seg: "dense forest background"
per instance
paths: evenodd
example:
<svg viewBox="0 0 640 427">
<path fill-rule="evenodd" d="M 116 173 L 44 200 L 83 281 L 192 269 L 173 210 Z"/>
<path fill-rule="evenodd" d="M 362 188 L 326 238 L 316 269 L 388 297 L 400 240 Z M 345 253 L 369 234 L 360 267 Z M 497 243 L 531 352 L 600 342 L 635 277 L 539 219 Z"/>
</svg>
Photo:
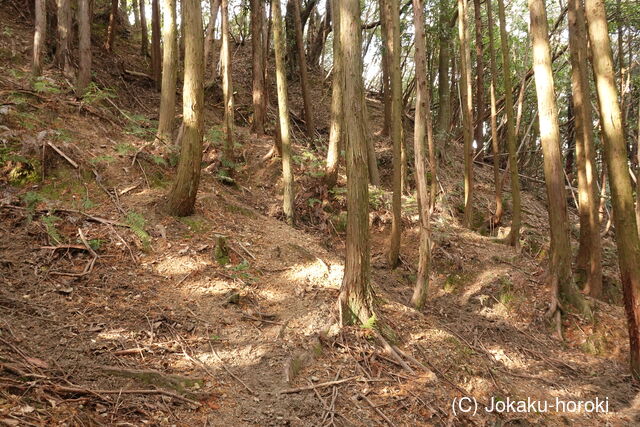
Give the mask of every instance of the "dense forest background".
<svg viewBox="0 0 640 427">
<path fill-rule="evenodd" d="M 640 5 L 632 1 L 456 0 L 3 0 L 0 11 L 0 422 L 7 425 L 456 425 L 530 424 L 629 425 L 639 422 L 636 395 L 640 373 L 640 79 L 638 56 Z M 529 399 L 542 402 L 607 400 L 607 411 L 552 409 L 510 414 L 492 409 L 496 401 Z M 456 403 L 468 396 L 479 408 L 476 414 L 462 411 Z"/>
</svg>

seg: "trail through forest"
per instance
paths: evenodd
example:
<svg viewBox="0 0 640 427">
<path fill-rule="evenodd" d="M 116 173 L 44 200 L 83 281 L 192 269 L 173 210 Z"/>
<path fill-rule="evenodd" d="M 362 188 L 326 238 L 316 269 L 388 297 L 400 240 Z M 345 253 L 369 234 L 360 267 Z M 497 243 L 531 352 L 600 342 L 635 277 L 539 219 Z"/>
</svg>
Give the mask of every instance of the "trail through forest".
<svg viewBox="0 0 640 427">
<path fill-rule="evenodd" d="M 218 174 L 222 108 L 218 86 L 206 92 L 205 164 L 194 214 L 180 219 L 166 214 L 161 206 L 175 171 L 169 161 L 150 150 L 149 133 L 159 96 L 136 62 L 137 46 L 119 38 L 119 55 L 110 56 L 94 46 L 96 102 L 78 101 L 68 94 L 69 84 L 60 74 L 46 73 L 40 90 L 29 87 L 30 26 L 3 5 L 0 14 L 5 30 L 0 36 L 0 110 L 2 156 L 12 155 L 13 166 L 26 156 L 40 158 L 40 181 L 12 187 L 2 170 L 0 200 L 0 420 L 4 425 L 399 425 L 631 425 L 638 422 L 637 384 L 631 381 L 627 364 L 628 345 L 620 292 L 613 284 L 618 273 L 612 238 L 604 238 L 606 301 L 594 300 L 594 320 L 568 313 L 564 321 L 564 340 L 557 339 L 545 316 L 550 301 L 545 275 L 549 243 L 544 193 L 537 182 L 523 183 L 523 247 L 520 253 L 491 237 L 462 227 L 462 147 L 452 145 L 440 172 L 444 202 L 432 225 L 432 279 L 426 308 L 420 312 L 409 307 L 418 258 L 417 205 L 413 197 L 403 197 L 403 242 L 399 269 L 389 270 L 385 256 L 391 221 L 391 156 L 388 140 L 380 136 L 382 107 L 373 97 L 368 102 L 383 184 L 372 203 L 372 279 L 381 316 L 397 333 L 398 360 L 377 343 L 372 327 L 336 327 L 337 301 L 344 270 L 345 216 L 328 214 L 323 204 L 331 203 L 339 213 L 347 201 L 340 187 L 329 194 L 313 175 L 322 166 L 303 142 L 294 138 L 294 166 L 299 192 L 294 204 L 302 219 L 296 227 L 285 224 L 281 206 L 279 158 L 266 158 L 273 146 L 271 138 L 252 136 L 244 111 L 251 102 L 251 70 L 245 45 L 236 48 L 233 80 L 237 91 L 236 137 L 243 164 L 232 177 Z M 486 411 L 493 399 L 608 400 L 608 414 L 542 412 L 502 414 Z M 477 169 L 475 200 L 478 212 L 490 212 L 493 201 L 493 174 L 488 164 Z M 316 126 L 325 132 L 330 102 L 330 84 L 313 74 Z M 478 415 L 455 412 L 451 402 L 466 395 L 478 401 Z M 301 111 L 302 94 L 292 91 L 293 112 Z"/>
</svg>

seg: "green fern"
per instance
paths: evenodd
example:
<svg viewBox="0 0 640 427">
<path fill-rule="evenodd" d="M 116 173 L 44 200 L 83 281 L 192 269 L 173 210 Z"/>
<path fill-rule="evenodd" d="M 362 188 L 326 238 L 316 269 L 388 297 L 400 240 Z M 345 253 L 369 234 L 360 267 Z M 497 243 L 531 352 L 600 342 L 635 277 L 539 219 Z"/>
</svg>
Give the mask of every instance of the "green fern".
<svg viewBox="0 0 640 427">
<path fill-rule="evenodd" d="M 150 235 L 145 231 L 146 222 L 145 218 L 141 215 L 134 211 L 130 211 L 127 215 L 126 221 L 132 231 L 139 239 L 145 249 L 147 249 L 150 247 L 151 239 Z"/>
<path fill-rule="evenodd" d="M 64 240 L 54 224 L 62 219 L 54 215 L 48 215 L 50 216 L 45 216 L 41 219 L 45 227 L 47 233 L 50 239 L 51 243 L 62 244 Z"/>
</svg>

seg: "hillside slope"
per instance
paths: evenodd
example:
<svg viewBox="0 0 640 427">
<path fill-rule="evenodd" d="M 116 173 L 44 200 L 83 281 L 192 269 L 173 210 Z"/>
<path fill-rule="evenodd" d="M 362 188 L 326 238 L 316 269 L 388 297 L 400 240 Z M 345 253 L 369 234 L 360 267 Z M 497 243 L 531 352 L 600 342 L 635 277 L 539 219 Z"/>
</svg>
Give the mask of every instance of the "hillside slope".
<svg viewBox="0 0 640 427">
<path fill-rule="evenodd" d="M 207 95 L 205 168 L 194 217 L 174 218 L 163 213 L 163 202 L 173 176 L 172 157 L 150 150 L 159 97 L 145 78 L 133 76 L 123 70 L 145 71 L 134 44 L 118 39 L 115 59 L 94 46 L 96 85 L 86 101 L 75 100 L 65 79 L 52 67 L 33 88 L 29 75 L 30 26 L 2 8 L 0 18 L 7 28 L 0 36 L 0 283 L 0 421 L 8 425 L 366 425 L 391 421 L 396 425 L 566 425 L 623 425 L 638 422 L 637 387 L 627 374 L 624 314 L 616 288 L 615 254 L 608 239 L 605 254 L 610 302 L 595 301 L 595 320 L 566 316 L 564 342 L 554 338 L 543 316 L 549 300 L 543 277 L 546 260 L 546 213 L 541 190 L 531 186 L 523 197 L 526 210 L 523 251 L 519 254 L 490 237 L 463 229 L 458 225 L 461 184 L 460 147 L 452 145 L 440 175 L 443 191 L 433 223 L 435 246 L 430 300 L 422 314 L 408 307 L 417 259 L 416 201 L 406 196 L 401 268 L 390 272 L 382 261 L 389 227 L 388 189 L 375 190 L 372 197 L 372 249 L 373 278 L 382 316 L 398 333 L 398 348 L 413 359 L 405 368 L 378 346 L 367 328 L 335 329 L 335 305 L 342 277 L 344 240 L 344 188 L 328 193 L 321 183 L 322 153 L 313 152 L 301 139 L 295 144 L 298 225 L 294 229 L 280 221 L 279 159 L 264 159 L 273 144 L 270 138 L 257 139 L 247 132 L 250 84 L 247 47 L 237 47 L 234 79 L 237 88 L 239 161 L 233 187 L 223 184 L 217 166 L 221 114 L 215 92 Z M 500 415 L 483 410 L 493 399 L 608 399 L 609 414 L 536 413 Z M 488 167 L 479 167 L 477 201 L 481 212 L 491 211 L 491 173 Z M 313 81 L 321 130 L 330 96 L 320 77 Z M 477 415 L 453 413 L 452 400 L 464 396 L 475 397 L 481 406 Z M 391 174 L 388 142 L 375 137 L 384 182 Z M 294 111 L 299 111 L 300 97 L 292 90 Z M 375 118 L 381 108 L 372 100 L 369 109 Z"/>
</svg>

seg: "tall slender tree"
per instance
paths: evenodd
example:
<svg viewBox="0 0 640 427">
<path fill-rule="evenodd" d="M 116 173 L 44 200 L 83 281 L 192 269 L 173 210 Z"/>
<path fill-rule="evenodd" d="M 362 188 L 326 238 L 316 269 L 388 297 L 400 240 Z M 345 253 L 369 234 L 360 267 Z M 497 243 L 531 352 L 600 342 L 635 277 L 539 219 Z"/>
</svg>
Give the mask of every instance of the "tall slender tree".
<svg viewBox="0 0 640 427">
<path fill-rule="evenodd" d="M 225 106 L 223 124 L 225 140 L 224 151 L 224 156 L 228 161 L 232 161 L 234 157 L 233 151 L 234 115 L 234 102 L 232 76 L 232 69 L 229 21 L 228 9 L 229 7 L 228 0 L 222 0 L 221 7 L 222 29 L 222 43 L 221 54 L 223 78 L 223 88 L 224 102 Z"/>
<path fill-rule="evenodd" d="M 503 61 L 503 74 L 505 107 L 507 120 L 506 125 L 507 146 L 511 185 L 512 211 L 512 222 L 510 231 L 504 242 L 519 249 L 521 218 L 521 202 L 519 172 L 517 157 L 516 138 L 513 102 L 511 74 L 509 45 L 506 29 L 506 16 L 504 4 L 504 0 L 498 0 L 502 57 Z M 494 184 L 502 186 L 502 179 Z"/>
<path fill-rule="evenodd" d="M 383 0 L 385 11 L 382 18 L 386 20 L 387 33 L 385 51 L 389 68 L 391 105 L 391 135 L 393 146 L 393 185 L 392 208 L 392 223 L 388 256 L 389 265 L 394 268 L 398 265 L 402 230 L 401 208 L 402 186 L 402 123 L 402 76 L 400 66 L 400 35 L 399 0 Z"/>
<path fill-rule="evenodd" d="M 152 73 L 156 90 L 161 90 L 161 70 L 162 64 L 160 40 L 160 21 L 159 0 L 151 0 L 152 8 L 152 53 L 151 57 L 152 67 Z"/>
<path fill-rule="evenodd" d="M 473 0 L 474 6 L 475 32 L 476 69 L 476 93 L 474 101 L 476 114 L 475 115 L 474 139 L 476 146 L 476 151 L 481 151 L 484 143 L 485 110 L 484 85 L 484 60 L 483 37 L 482 31 L 483 27 L 482 21 L 481 0 Z"/>
<path fill-rule="evenodd" d="M 593 71 L 599 103 L 601 125 L 604 142 L 604 156 L 607 166 L 611 191 L 617 249 L 630 344 L 630 358 L 631 372 L 634 378 L 640 378 L 640 243 L 634 211 L 632 191 L 620 105 L 618 102 L 613 65 L 613 59 L 607 26 L 607 19 L 604 4 L 601 0 L 585 0 L 585 14 L 588 25 L 589 40 L 592 52 Z"/>
<path fill-rule="evenodd" d="M 494 178 L 495 192 L 495 201 L 496 205 L 495 212 L 492 219 L 492 225 L 496 226 L 500 224 L 503 215 L 502 184 L 500 169 L 500 143 L 498 139 L 497 122 L 497 104 L 496 97 L 497 75 L 497 70 L 494 37 L 494 27 L 492 1 L 486 0 L 486 6 L 487 10 L 490 60 L 490 70 L 491 74 L 490 87 L 490 120 Z"/>
<path fill-rule="evenodd" d="M 56 52 L 56 63 L 63 71 L 66 76 L 71 76 L 73 72 L 71 61 L 69 45 L 71 33 L 72 17 L 70 4 L 70 0 L 57 0 L 57 13 L 58 17 L 57 22 L 57 26 L 58 38 Z"/>
<path fill-rule="evenodd" d="M 79 66 L 76 84 L 76 96 L 82 97 L 91 81 L 92 55 L 91 48 L 91 13 L 90 0 L 78 0 L 78 34 L 79 40 L 78 44 L 79 58 Z"/>
<path fill-rule="evenodd" d="M 559 298 L 565 307 L 572 306 L 576 308 L 582 313 L 590 313 L 589 307 L 574 283 L 571 267 L 571 252 L 566 197 L 565 192 L 558 116 L 551 65 L 551 57 L 548 31 L 547 14 L 543 0 L 529 0 L 530 28 L 533 46 L 533 65 L 536 87 L 539 118 L 540 137 L 544 159 L 544 172 L 548 203 L 549 220 L 551 237 L 550 264 L 548 274 L 548 279 L 554 294 L 550 314 L 556 316 L 557 326 L 560 327 Z"/>
<path fill-rule="evenodd" d="M 294 7 L 294 22 L 295 28 L 298 59 L 298 65 L 300 72 L 300 80 L 303 97 L 305 118 L 305 124 L 307 136 L 308 138 L 313 139 L 315 135 L 315 126 L 312 108 L 310 90 L 310 83 L 307 71 L 307 66 L 305 54 L 303 34 L 303 29 L 301 17 L 301 11 L 300 0 L 292 0 Z"/>
<path fill-rule="evenodd" d="M 343 104 L 343 111 L 350 111 L 344 117 L 344 132 L 346 151 L 347 181 L 347 233 L 344 275 L 339 297 L 340 320 L 342 324 L 365 323 L 373 319 L 373 294 L 370 283 L 370 247 L 369 236 L 367 147 L 363 125 L 364 120 L 363 97 L 364 90 L 362 76 L 363 69 L 361 55 L 360 4 L 359 0 L 337 0 L 334 4 L 338 10 L 339 21 L 338 32 L 333 35 L 340 37 L 342 63 L 344 67 L 342 76 Z"/>
<path fill-rule="evenodd" d="M 252 49 L 252 66 L 253 88 L 253 117 L 252 130 L 259 136 L 265 134 L 266 95 L 265 97 L 265 74 L 263 56 L 266 54 L 263 51 L 264 42 L 263 38 L 264 14 L 264 4 L 263 0 L 251 0 Z"/>
<path fill-rule="evenodd" d="M 586 32 L 584 14 L 584 7 L 581 0 L 568 0 L 569 41 L 571 68 L 572 99 L 574 112 L 575 146 L 577 161 L 577 167 L 579 210 L 580 229 L 579 246 L 576 264 L 578 270 L 584 274 L 584 288 L 586 293 L 597 298 L 602 295 L 602 279 L 600 225 L 598 214 L 597 189 L 597 176 L 595 158 L 595 149 L 593 139 L 593 125 L 588 82 Z"/>
<path fill-rule="evenodd" d="M 426 165 L 427 161 L 426 150 L 426 140 L 433 144 L 432 118 L 431 120 L 429 83 L 426 73 L 427 67 L 423 4 L 423 0 L 413 0 L 415 37 L 416 101 L 415 111 L 414 140 L 415 174 L 420 222 L 419 260 L 417 277 L 411 301 L 412 305 L 418 309 L 422 309 L 426 301 L 429 283 L 430 263 L 430 212 Z"/>
<path fill-rule="evenodd" d="M 188 216 L 194 212 L 195 202 L 200 180 L 202 154 L 204 94 L 203 86 L 204 78 L 204 66 L 203 57 L 204 49 L 201 6 L 199 0 L 181 0 L 183 4 L 183 18 L 188 24 L 184 26 L 185 50 L 183 96 L 183 134 L 176 177 L 168 197 L 168 212 L 173 215 L 180 216 Z"/>
<path fill-rule="evenodd" d="M 468 22 L 468 0 L 458 0 L 458 28 L 460 44 L 460 88 L 462 111 L 461 110 L 463 132 L 464 150 L 464 218 L 463 223 L 465 227 L 471 228 L 473 224 L 473 149 L 472 145 L 473 123 L 473 107 L 470 58 L 470 48 Z"/>
<path fill-rule="evenodd" d="M 107 30 L 107 34 L 105 38 L 104 47 L 108 52 L 112 52 L 114 43 L 117 24 L 118 14 L 118 8 L 119 0 L 111 0 L 111 8 L 109 16 L 109 20 Z"/>
<path fill-rule="evenodd" d="M 333 188 L 337 181 L 340 147 L 342 139 L 343 123 L 342 85 L 342 75 L 343 71 L 341 46 L 340 45 L 340 8 L 337 0 L 331 0 L 331 9 L 334 33 L 333 38 L 333 56 L 332 79 L 332 93 L 329 144 L 327 152 L 326 171 L 326 181 L 329 189 Z"/>
<path fill-rule="evenodd" d="M 141 43 L 141 53 L 145 58 L 148 54 L 148 30 L 146 18 L 145 0 L 138 0 L 139 11 L 140 19 Z"/>
<path fill-rule="evenodd" d="M 218 13 L 220 6 L 221 0 L 209 0 L 210 8 L 210 15 L 208 24 L 206 29 L 204 54 L 205 72 L 205 79 L 206 77 L 209 62 L 209 58 L 210 54 L 214 51 L 213 47 L 214 43 L 214 36 L 216 24 Z M 213 70 L 212 74 L 215 79 L 215 69 L 216 65 L 214 60 L 212 66 Z M 258 3 L 262 4 L 262 0 Z M 253 9 L 253 2 L 252 7 Z M 253 38 L 253 32 L 252 35 Z"/>
<path fill-rule="evenodd" d="M 286 220 L 289 224 L 294 224 L 294 185 L 291 158 L 291 150 L 289 124 L 289 112 L 287 86 L 284 52 L 285 52 L 282 18 L 280 4 L 280 0 L 272 0 L 271 4 L 272 14 L 272 22 L 276 64 L 276 78 L 278 97 L 279 122 L 282 158 L 283 180 L 283 209 Z"/>
<path fill-rule="evenodd" d="M 46 0 L 36 0 L 35 5 L 35 25 L 33 45 L 32 73 L 35 78 L 42 74 L 42 61 L 45 48 L 45 44 L 47 25 L 47 21 Z"/>
<path fill-rule="evenodd" d="M 174 124 L 176 97 L 177 63 L 178 56 L 177 45 L 176 22 L 176 0 L 163 0 L 164 17 L 163 24 L 163 40 L 164 40 L 161 97 L 158 128 L 156 136 L 156 141 L 167 145 L 172 139 Z"/>
</svg>

